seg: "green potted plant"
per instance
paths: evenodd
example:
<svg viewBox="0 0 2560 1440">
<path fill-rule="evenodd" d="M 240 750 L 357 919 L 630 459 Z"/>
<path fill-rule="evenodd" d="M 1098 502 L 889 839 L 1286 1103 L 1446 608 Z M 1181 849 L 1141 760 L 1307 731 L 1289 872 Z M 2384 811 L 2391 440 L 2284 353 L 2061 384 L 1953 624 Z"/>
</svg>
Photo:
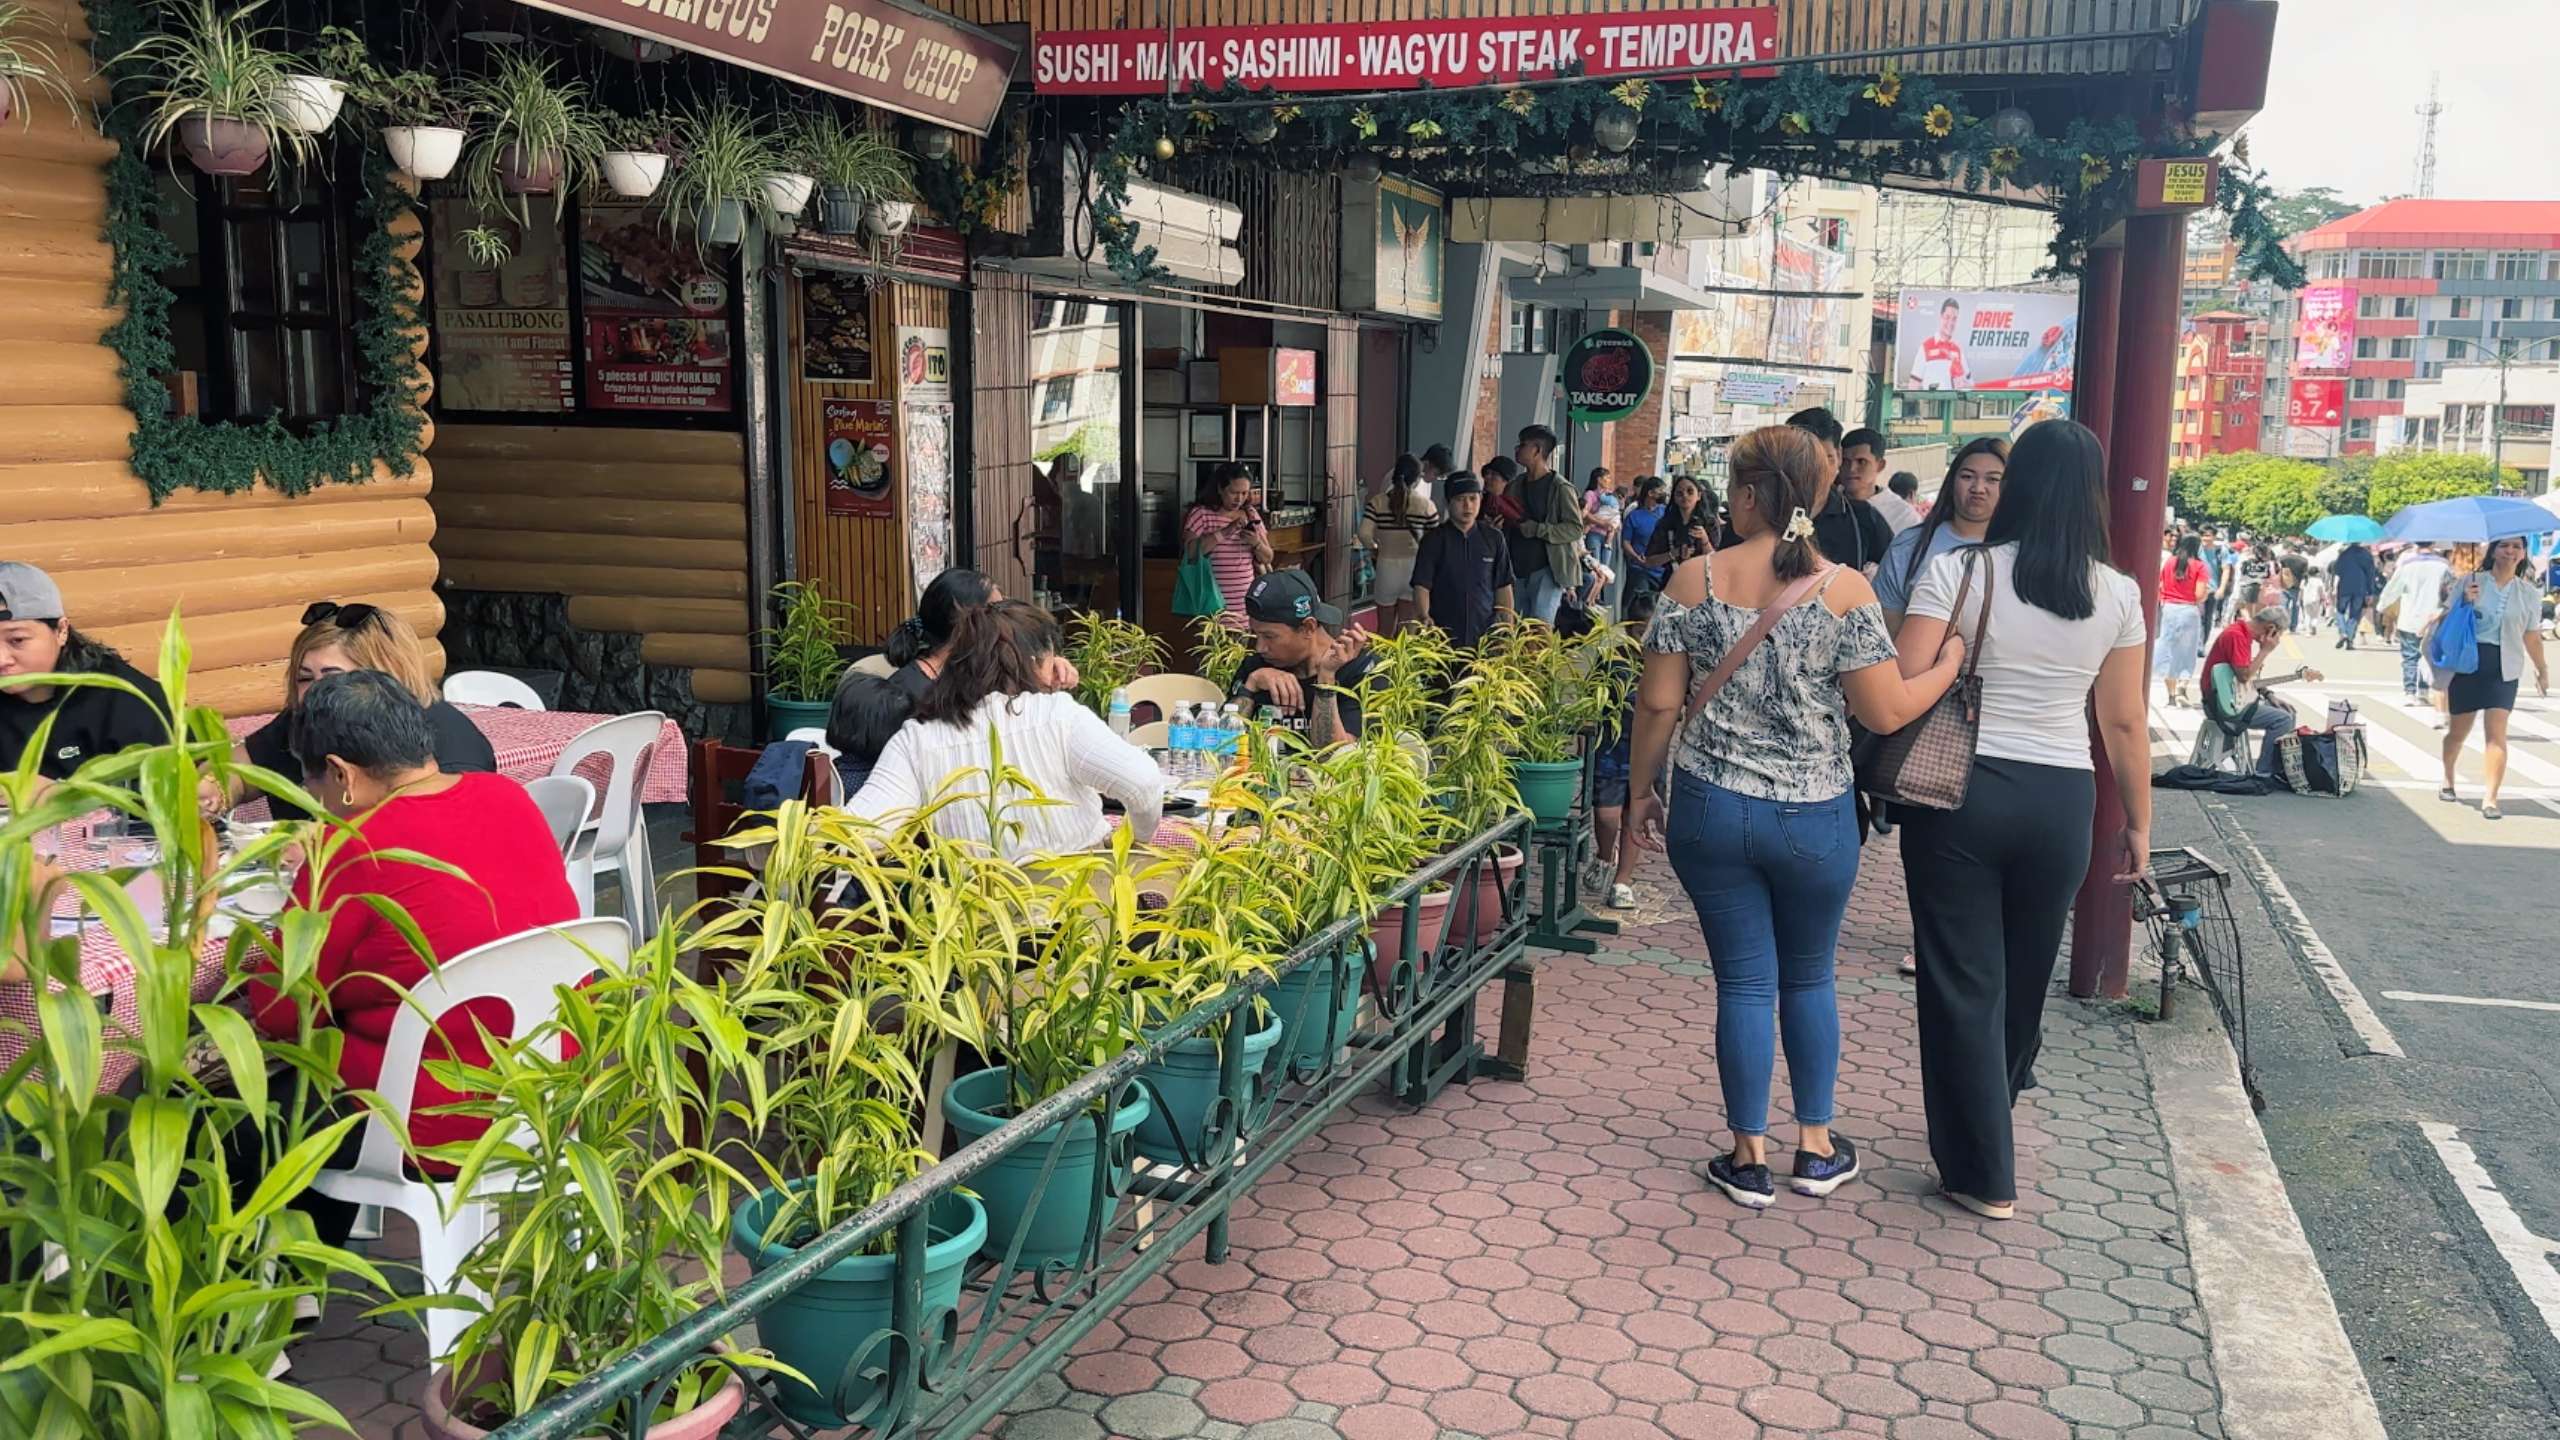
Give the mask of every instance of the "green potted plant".
<svg viewBox="0 0 2560 1440">
<path fill-rule="evenodd" d="M 1232 693 L 1234 681 L 1250 653 L 1250 646 L 1243 632 L 1224 623 L 1219 615 L 1205 615 L 1194 620 L 1194 649 L 1196 672 L 1224 693 Z"/>
<path fill-rule="evenodd" d="M 145 77 L 148 113 L 141 130 L 142 143 L 155 147 L 174 138 L 197 168 L 208 175 L 236 177 L 253 174 L 278 152 L 299 162 L 317 153 L 313 137 L 288 121 L 282 96 L 289 63 L 276 47 L 281 33 L 253 21 L 265 0 L 230 9 L 210 0 L 175 0 L 165 16 L 167 27 L 142 37 L 114 63 L 137 70 Z"/>
<path fill-rule="evenodd" d="M 739 921 L 734 915 L 686 935 L 670 925 L 624 962 L 600 957 L 594 980 L 561 994 L 557 1017 L 541 1029 L 493 1047 L 486 1067 L 438 1061 L 429 1068 L 463 1095 L 451 1112 L 492 1121 L 479 1140 L 432 1148 L 429 1157 L 454 1165 L 457 1193 L 503 1188 L 497 1226 L 460 1267 L 467 1305 L 477 1311 L 430 1377 L 421 1405 L 427 1432 L 443 1440 L 480 1440 L 680 1323 L 719 1293 L 734 1199 L 751 1184 L 730 1153 L 745 1142 L 731 1137 L 696 1143 L 690 1135 L 719 1135 L 725 1119 L 754 1135 L 770 1123 L 763 1089 L 744 1081 L 753 1060 L 738 1018 L 757 1004 L 729 979 L 697 980 L 687 957 Z M 732 1348 L 682 1369 L 652 1415 L 632 1417 L 628 1401 L 598 1420 L 597 1433 L 644 1433 L 652 1440 L 710 1440 L 744 1405 L 744 1386 L 730 1367 L 791 1373 L 766 1355 Z"/>
<path fill-rule="evenodd" d="M 766 700 L 769 739 L 783 739 L 793 730 L 825 724 L 837 684 L 847 666 L 839 648 L 851 641 L 851 606 L 827 598 L 818 582 L 790 581 L 775 585 L 773 601 L 781 613 L 780 622 L 759 636 L 765 650 Z"/>
<path fill-rule="evenodd" d="M 0 125 L 16 118 L 23 127 L 32 123 L 31 103 L 38 95 L 57 98 L 73 116 L 81 116 L 87 107 L 62 74 L 62 53 L 53 42 L 62 38 L 60 25 L 21 0 L 0 0 Z"/>
<path fill-rule="evenodd" d="M 638 200 L 653 196 L 663 181 L 670 162 L 676 128 L 674 119 L 663 112 L 651 111 L 636 116 L 610 115 L 603 121 L 607 145 L 598 162 L 605 187 L 618 198 Z"/>
<path fill-rule="evenodd" d="M 385 75 L 354 94 L 359 104 L 377 115 L 385 148 L 394 166 L 423 182 L 448 177 L 459 163 L 468 132 L 469 110 L 460 97 L 447 94 L 440 77 L 430 70 L 407 70 Z"/>
<path fill-rule="evenodd" d="M 292 1207 L 321 1165 L 364 1120 L 369 1098 L 338 1081 L 339 1031 L 312 1023 L 327 1005 L 313 965 L 336 908 L 260 921 L 242 913 L 251 886 L 274 894 L 273 874 L 296 848 L 325 869 L 352 833 L 291 781 L 240 763 L 217 713 L 187 704 L 190 649 L 174 619 L 165 631 L 156 668 L 169 679 L 165 706 L 102 674 L 13 676 L 17 682 L 116 690 L 158 715 L 166 740 L 88 759 L 61 781 L 38 776 L 41 736 L 0 779 L 0 915 L 35 1006 L 29 1063 L 0 1066 L 0 1106 L 13 1141 L 0 1147 L 0 1254 L 17 1258 L 0 1311 L 0 1435 L 283 1435 L 307 1426 L 351 1427 L 326 1398 L 271 1376 L 294 1337 L 296 1305 L 392 1289 L 367 1259 L 318 1242 L 309 1218 Z M 323 818 L 220 838 L 197 812 L 202 785 L 291 800 Z M 85 873 L 61 873 L 38 858 L 45 846 L 77 843 L 58 828 L 104 811 L 153 837 Z M 134 969 L 111 1017 L 85 976 L 80 935 L 57 923 L 69 895 L 83 929 L 112 931 Z M 243 1012 L 223 1002 L 259 970 L 301 1017 L 287 1034 L 263 1036 Z M 246 1197 L 235 1196 L 225 1148 L 249 1137 L 273 1158 Z M 410 925 L 396 903 L 366 896 L 387 922 Z M 133 897 L 156 885 L 160 914 L 146 919 Z M 218 1057 L 230 1084 L 208 1084 L 203 1057 Z M 219 967 L 211 985 L 198 982 L 209 960 Z"/>
<path fill-rule="evenodd" d="M 1513 624 L 1488 638 L 1477 671 L 1489 686 L 1510 691 L 1518 708 L 1514 770 L 1522 803 L 1542 822 L 1558 821 L 1569 815 L 1580 794 L 1583 735 L 1620 719 L 1634 682 L 1636 638 L 1625 626 L 1608 622 L 1579 637 L 1564 638 L 1548 625 Z"/>
<path fill-rule="evenodd" d="M 810 168 L 821 188 L 818 228 L 829 235 L 850 235 L 859 232 L 870 204 L 913 200 L 914 188 L 910 159 L 880 132 L 866 125 L 849 123 L 833 112 L 815 112 L 803 119 L 800 140 Z"/>
<path fill-rule="evenodd" d="M 934 1162 L 918 1141 L 923 1068 L 947 1034 L 936 1006 L 952 993 L 949 911 L 923 936 L 901 911 L 916 886 L 934 886 L 935 854 L 951 845 L 914 826 L 892 835 L 840 810 L 814 811 L 792 800 L 769 820 L 731 836 L 733 846 L 763 848 L 762 876 L 770 899 L 737 951 L 743 974 L 741 1020 L 760 1037 L 769 1081 L 770 1135 L 751 1153 L 767 1183 L 736 1212 L 730 1244 L 757 1271 L 790 1262 L 810 1241 L 879 1201 Z M 886 1431 L 897 1418 L 878 1412 L 882 1388 L 863 1372 L 885 1361 L 898 1267 L 898 1232 L 893 1229 L 780 1298 L 760 1319 L 758 1330 L 779 1361 L 808 1380 L 783 1379 L 779 1403 L 796 1419 L 824 1429 L 855 1422 Z M 975 1196 L 957 1190 L 938 1199 L 927 1219 L 922 1336 L 930 1368 L 943 1314 L 958 1310 L 965 1264 L 986 1242 L 987 1215 Z M 853 877 L 854 907 L 831 906 L 821 898 L 832 877 Z"/>
<path fill-rule="evenodd" d="M 796 220 L 808 206 L 816 187 L 815 162 L 816 154 L 811 135 L 810 113 L 785 118 L 771 133 L 771 167 L 761 179 L 762 201 L 768 213 L 780 219 Z"/>
<path fill-rule="evenodd" d="M 664 188 L 664 202 L 671 222 L 691 227 L 702 244 L 709 246 L 735 245 L 743 239 L 748 212 L 766 207 L 764 178 L 778 167 L 772 134 L 740 103 L 724 97 L 685 113 L 680 123 L 678 145 L 682 158 Z"/>
<path fill-rule="evenodd" d="M 529 219 L 528 196 L 552 195 L 557 212 L 571 192 L 593 185 L 599 158 L 607 147 L 603 118 L 585 81 L 558 75 L 551 62 L 525 47 L 496 47 L 486 73 L 465 78 L 455 92 L 480 127 L 463 165 L 464 188 L 472 203 L 484 213 L 512 210 Z"/>
<path fill-rule="evenodd" d="M 309 69 L 288 67 L 279 89 L 280 106 L 288 124 L 307 135 L 321 135 L 335 124 L 346 102 L 383 79 L 362 36 L 339 25 L 322 26 L 300 58 L 309 61 Z"/>
<path fill-rule="evenodd" d="M 1085 613 L 1070 619 L 1066 658 L 1075 666 L 1079 677 L 1075 693 L 1078 701 L 1099 714 L 1105 714 L 1113 692 L 1164 664 L 1167 652 L 1162 642 L 1137 622 Z"/>
<path fill-rule="evenodd" d="M 1254 797 L 1249 793 L 1219 797 L 1234 817 L 1227 826 L 1200 836 L 1193 851 L 1169 855 L 1152 867 L 1143 887 L 1166 901 L 1146 924 L 1147 936 L 1126 964 L 1124 983 L 1148 1028 L 1160 1027 L 1235 987 L 1270 975 L 1299 933 L 1298 902 L 1287 864 L 1273 864 L 1275 848 L 1293 837 L 1252 820 Z M 1210 1027 L 1175 1043 L 1139 1073 L 1151 1107 L 1134 1134 L 1140 1155 L 1167 1165 L 1208 1162 L 1221 1093 L 1224 1052 L 1229 1045 L 1241 1046 L 1240 1069 L 1246 1088 L 1244 1109 L 1227 1117 L 1230 1138 L 1261 1114 L 1264 1070 L 1288 1030 L 1276 1006 L 1257 1002 L 1230 1012 Z"/>
</svg>

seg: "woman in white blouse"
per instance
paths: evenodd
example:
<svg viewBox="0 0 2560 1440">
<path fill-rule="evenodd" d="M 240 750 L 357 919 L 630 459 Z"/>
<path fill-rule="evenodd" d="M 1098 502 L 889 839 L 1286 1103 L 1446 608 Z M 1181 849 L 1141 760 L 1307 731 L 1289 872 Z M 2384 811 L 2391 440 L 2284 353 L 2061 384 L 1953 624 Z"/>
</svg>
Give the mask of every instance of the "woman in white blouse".
<svg viewBox="0 0 2560 1440">
<path fill-rule="evenodd" d="M 2457 595 L 2467 598 L 2477 617 L 2477 664 L 2471 672 L 2451 676 L 2447 697 L 2448 724 L 2441 746 L 2444 780 L 2440 799 L 2456 799 L 2457 763 L 2477 716 L 2483 733 L 2485 786 L 2481 814 L 2488 819 L 2502 819 L 2499 799 L 2508 759 L 2508 727 L 2528 657 L 2539 694 L 2548 694 L 2547 662 L 2539 630 L 2541 588 L 2524 572 L 2525 540 L 2511 537 L 2489 543 L 2480 569 L 2459 578 L 2448 572 L 2442 584 L 2445 607 Z M 2443 609 L 2429 629 L 2441 624 Z"/>
<path fill-rule="evenodd" d="M 1951 1200 L 1991 1219 L 2012 1215 L 2016 1191 L 2011 1115 L 2018 1093 L 2033 1086 L 2044 1002 L 2070 908 L 2090 862 L 2095 788 L 2089 710 L 2091 698 L 2125 821 L 2107 865 L 2121 882 L 2147 872 L 2150 763 L 2144 700 L 2147 631 L 2139 586 L 2108 563 L 2102 446 L 2088 428 L 2055 419 L 2027 429 L 2009 456 L 1999 504 L 1980 547 L 1965 546 L 1930 561 L 1912 595 L 1898 641 L 1904 673 L 1918 673 L 1951 629 L 1970 644 L 1986 604 L 1989 622 L 1977 659 L 1982 688 L 1977 754 L 1963 805 L 1954 812 L 1897 806 L 1917 957 L 1917 1018 L 1926 1118 L 1941 1185 Z M 1974 583 L 1958 604 L 1969 565 Z"/>
<path fill-rule="evenodd" d="M 1103 798 L 1119 801 L 1141 840 L 1152 838 L 1161 818 L 1166 779 L 1154 761 L 1063 690 L 1052 689 L 1063 635 L 1049 613 L 1019 601 L 1005 601 L 963 614 L 954 632 L 949 657 L 909 722 L 890 739 L 862 788 L 846 805 L 855 814 L 876 819 L 922 808 L 950 790 L 983 794 L 999 748 L 1003 766 L 1024 776 L 1031 788 L 1007 787 L 999 837 L 990 834 L 986 804 L 969 799 L 936 810 L 930 824 L 942 836 L 985 843 L 1006 859 L 1093 849 L 1112 833 Z"/>
</svg>

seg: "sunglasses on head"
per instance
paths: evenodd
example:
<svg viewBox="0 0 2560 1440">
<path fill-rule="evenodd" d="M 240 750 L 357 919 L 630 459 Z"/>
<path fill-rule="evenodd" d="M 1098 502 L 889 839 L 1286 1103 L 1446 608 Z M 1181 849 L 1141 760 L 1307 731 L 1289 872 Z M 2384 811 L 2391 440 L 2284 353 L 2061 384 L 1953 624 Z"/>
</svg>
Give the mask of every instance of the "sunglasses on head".
<svg viewBox="0 0 2560 1440">
<path fill-rule="evenodd" d="M 360 630 L 376 622 L 382 613 L 376 606 L 366 603 L 341 604 L 325 600 L 310 604 L 302 614 L 301 622 L 305 627 L 325 622 L 334 622 L 340 629 L 349 631 Z"/>
</svg>

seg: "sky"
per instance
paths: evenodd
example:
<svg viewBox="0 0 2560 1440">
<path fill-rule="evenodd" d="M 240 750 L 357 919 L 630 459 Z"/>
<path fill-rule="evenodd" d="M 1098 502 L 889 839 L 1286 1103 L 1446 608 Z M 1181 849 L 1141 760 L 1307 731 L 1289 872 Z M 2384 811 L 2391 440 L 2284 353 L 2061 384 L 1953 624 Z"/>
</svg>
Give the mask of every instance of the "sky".
<svg viewBox="0 0 2560 1440">
<path fill-rule="evenodd" d="M 2560 200 L 2560 21 L 2560 0 L 2283 0 L 2265 110 L 2247 128 L 2251 158 L 2280 190 L 2327 186 L 2359 205 L 2412 193 L 2422 121 L 2414 111 L 2426 98 L 2430 70 L 2441 74 L 2436 195 L 2440 198 Z"/>
</svg>

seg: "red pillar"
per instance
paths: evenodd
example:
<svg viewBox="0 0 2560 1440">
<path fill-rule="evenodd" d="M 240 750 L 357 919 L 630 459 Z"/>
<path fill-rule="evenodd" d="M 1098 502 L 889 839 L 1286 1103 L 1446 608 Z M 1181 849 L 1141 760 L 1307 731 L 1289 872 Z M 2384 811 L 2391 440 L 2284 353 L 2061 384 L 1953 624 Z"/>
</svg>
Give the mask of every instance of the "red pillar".
<svg viewBox="0 0 2560 1440">
<path fill-rule="evenodd" d="M 2172 399 L 2184 252 L 2184 215 L 2136 216 L 2126 221 L 2116 302 L 2113 401 L 2106 428 L 2111 562 L 2135 578 L 2141 588 L 2147 626 L 2157 633 L 2159 542 L 2165 521 Z M 2079 892 L 2074 916 L 2070 989 L 2074 996 L 2120 998 L 2127 992 L 2131 917 L 2129 892 L 2114 882 L 2123 816 L 2103 749 L 2096 749 L 2097 792 L 2090 866 Z M 2091 353 L 2084 333 L 2082 354 Z"/>
<path fill-rule="evenodd" d="M 2122 249 L 2111 246 L 2089 252 L 2082 272 L 2076 373 L 2071 416 L 2096 434 L 2103 446 L 2111 442 L 2118 369 L 2120 294 L 2124 255 Z"/>
</svg>

